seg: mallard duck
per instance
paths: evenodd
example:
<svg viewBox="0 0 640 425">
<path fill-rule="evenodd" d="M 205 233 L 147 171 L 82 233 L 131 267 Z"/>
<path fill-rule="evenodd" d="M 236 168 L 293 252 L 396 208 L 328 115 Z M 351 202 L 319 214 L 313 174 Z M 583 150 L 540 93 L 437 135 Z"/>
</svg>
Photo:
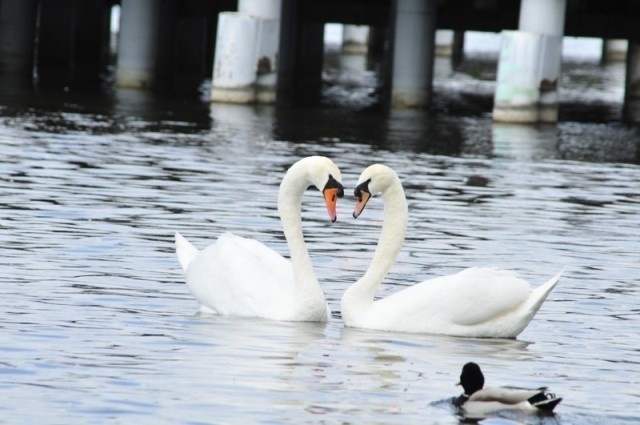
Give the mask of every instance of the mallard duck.
<svg viewBox="0 0 640 425">
<path fill-rule="evenodd" d="M 460 408 L 467 417 L 481 417 L 493 412 L 506 409 L 548 413 L 552 412 L 563 399 L 547 391 L 546 387 L 534 389 L 528 389 L 512 387 L 490 387 L 484 388 L 484 376 L 478 364 L 470 362 L 463 366 L 458 385 L 463 387 L 464 393 L 453 400 L 454 405 Z"/>
</svg>

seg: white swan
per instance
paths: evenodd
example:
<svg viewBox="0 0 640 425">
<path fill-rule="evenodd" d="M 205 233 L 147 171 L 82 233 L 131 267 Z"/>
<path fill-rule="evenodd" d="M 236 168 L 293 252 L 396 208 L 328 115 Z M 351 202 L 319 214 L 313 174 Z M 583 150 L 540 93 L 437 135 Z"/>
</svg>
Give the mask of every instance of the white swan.
<svg viewBox="0 0 640 425">
<path fill-rule="evenodd" d="M 430 279 L 406 288 L 374 302 L 374 295 L 395 260 L 404 240 L 408 217 L 408 207 L 401 183 L 395 172 L 387 166 L 376 164 L 364 169 L 354 193 L 358 199 L 353 215 L 357 218 L 372 195 L 382 193 L 384 204 L 384 220 L 380 237 L 371 263 L 364 276 L 346 290 L 341 300 L 342 318 L 346 326 L 382 330 L 432 333 L 471 337 L 515 338 L 529 323 L 559 279 L 561 272 L 533 291 L 528 284 L 511 272 L 492 268 L 470 268 L 456 274 Z"/>
<path fill-rule="evenodd" d="M 332 161 L 325 157 L 311 156 L 300 160 L 290 167 L 279 186 L 278 209 L 291 257 L 291 262 L 260 242 L 227 233 L 222 234 L 215 243 L 200 252 L 177 232 L 175 238 L 177 257 L 185 273 L 188 289 L 200 304 L 201 311 L 223 315 L 267 318 L 275 320 L 302 321 L 327 321 L 330 316 L 324 294 L 318 283 L 303 237 L 301 221 L 301 204 L 304 191 L 311 185 L 322 190 L 331 221 L 335 223 L 337 198 L 343 195 L 340 171 Z"/>
<path fill-rule="evenodd" d="M 458 385 L 462 385 L 464 393 L 452 401 L 454 405 L 462 410 L 466 418 L 482 418 L 501 410 L 515 410 L 544 413 L 551 413 L 558 404 L 562 401 L 562 397 L 557 397 L 545 387 L 530 389 L 514 387 L 484 387 L 484 376 L 479 366 L 472 361 L 463 366 Z"/>
</svg>

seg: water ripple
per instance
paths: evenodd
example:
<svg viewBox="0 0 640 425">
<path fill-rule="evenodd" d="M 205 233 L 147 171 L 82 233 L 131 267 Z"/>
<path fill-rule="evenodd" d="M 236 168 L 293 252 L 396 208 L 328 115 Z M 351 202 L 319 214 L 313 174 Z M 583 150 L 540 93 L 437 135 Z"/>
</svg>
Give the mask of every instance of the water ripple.
<svg viewBox="0 0 640 425">
<path fill-rule="evenodd" d="M 441 156 L 328 137 L 295 142 L 272 139 L 273 110 L 218 106 L 192 120 L 179 116 L 98 113 L 80 102 L 66 113 L 16 112 L 0 121 L 0 143 L 5 154 L 0 161 L 1 288 L 0 385 L 5 391 L 0 410 L 15 423 L 131 422 L 202 423 L 252 422 L 287 423 L 349 422 L 376 423 L 458 422 L 457 416 L 437 402 L 455 395 L 460 366 L 470 359 L 481 362 L 492 384 L 549 385 L 565 399 L 552 423 L 632 423 L 639 420 L 637 412 L 638 327 L 640 296 L 638 285 L 639 166 L 620 163 L 592 163 L 563 160 L 561 155 L 534 162 L 507 158 Z M 567 272 L 536 318 L 517 340 L 481 340 L 343 329 L 339 317 L 339 296 L 365 271 L 377 241 L 382 218 L 382 201 L 374 198 L 358 221 L 350 218 L 354 200 L 350 193 L 361 169 L 375 161 L 394 166 L 403 181 L 410 207 L 409 234 L 398 260 L 378 295 L 382 296 L 423 279 L 482 264 L 514 269 L 536 286 L 564 267 Z M 308 246 L 334 316 L 329 324 L 298 324 L 198 316 L 173 253 L 173 233 L 177 229 L 203 248 L 225 230 L 259 239 L 280 252 L 287 253 L 275 205 L 279 181 L 288 165 L 308 154 L 331 155 L 342 169 L 348 196 L 339 201 L 339 222 L 330 225 L 318 193 L 310 190 L 304 197 L 303 217 Z"/>
</svg>

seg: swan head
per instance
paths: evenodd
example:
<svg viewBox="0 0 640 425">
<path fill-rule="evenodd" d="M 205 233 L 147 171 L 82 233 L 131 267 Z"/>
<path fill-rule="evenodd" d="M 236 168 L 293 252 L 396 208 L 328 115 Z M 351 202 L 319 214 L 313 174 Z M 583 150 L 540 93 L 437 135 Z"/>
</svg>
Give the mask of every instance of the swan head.
<svg viewBox="0 0 640 425">
<path fill-rule="evenodd" d="M 357 199 L 357 203 L 352 216 L 356 218 L 362 213 L 369 199 L 373 196 L 386 190 L 393 182 L 399 180 L 394 170 L 387 166 L 380 164 L 373 164 L 365 169 L 360 176 L 354 192 Z"/>
<path fill-rule="evenodd" d="M 288 174 L 294 178 L 300 177 L 306 178 L 309 184 L 315 187 L 322 192 L 331 221 L 335 222 L 337 218 L 337 214 L 336 210 L 337 204 L 337 199 L 344 196 L 344 191 L 341 173 L 338 167 L 328 158 L 321 156 L 310 156 L 300 160 L 290 168 Z"/>
<path fill-rule="evenodd" d="M 457 384 L 462 386 L 466 395 L 469 396 L 478 391 L 482 389 L 484 385 L 484 377 L 479 365 L 473 362 L 470 362 L 464 365 L 460 377 L 460 382 Z"/>
</svg>

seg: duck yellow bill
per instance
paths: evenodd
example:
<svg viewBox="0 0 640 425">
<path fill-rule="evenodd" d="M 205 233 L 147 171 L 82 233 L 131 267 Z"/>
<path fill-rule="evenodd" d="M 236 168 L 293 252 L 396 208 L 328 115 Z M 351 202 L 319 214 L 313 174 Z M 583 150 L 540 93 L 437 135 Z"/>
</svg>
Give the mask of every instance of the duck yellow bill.
<svg viewBox="0 0 640 425">
<path fill-rule="evenodd" d="M 335 222 L 337 219 L 337 214 L 336 209 L 337 205 L 337 201 L 339 193 L 339 188 L 328 188 L 323 191 L 324 198 L 327 208 L 331 222 Z"/>
<path fill-rule="evenodd" d="M 360 195 L 357 202 L 353 213 L 353 217 L 356 218 L 361 214 L 371 196 L 372 195 L 368 192 L 364 191 L 359 191 Z"/>
</svg>

